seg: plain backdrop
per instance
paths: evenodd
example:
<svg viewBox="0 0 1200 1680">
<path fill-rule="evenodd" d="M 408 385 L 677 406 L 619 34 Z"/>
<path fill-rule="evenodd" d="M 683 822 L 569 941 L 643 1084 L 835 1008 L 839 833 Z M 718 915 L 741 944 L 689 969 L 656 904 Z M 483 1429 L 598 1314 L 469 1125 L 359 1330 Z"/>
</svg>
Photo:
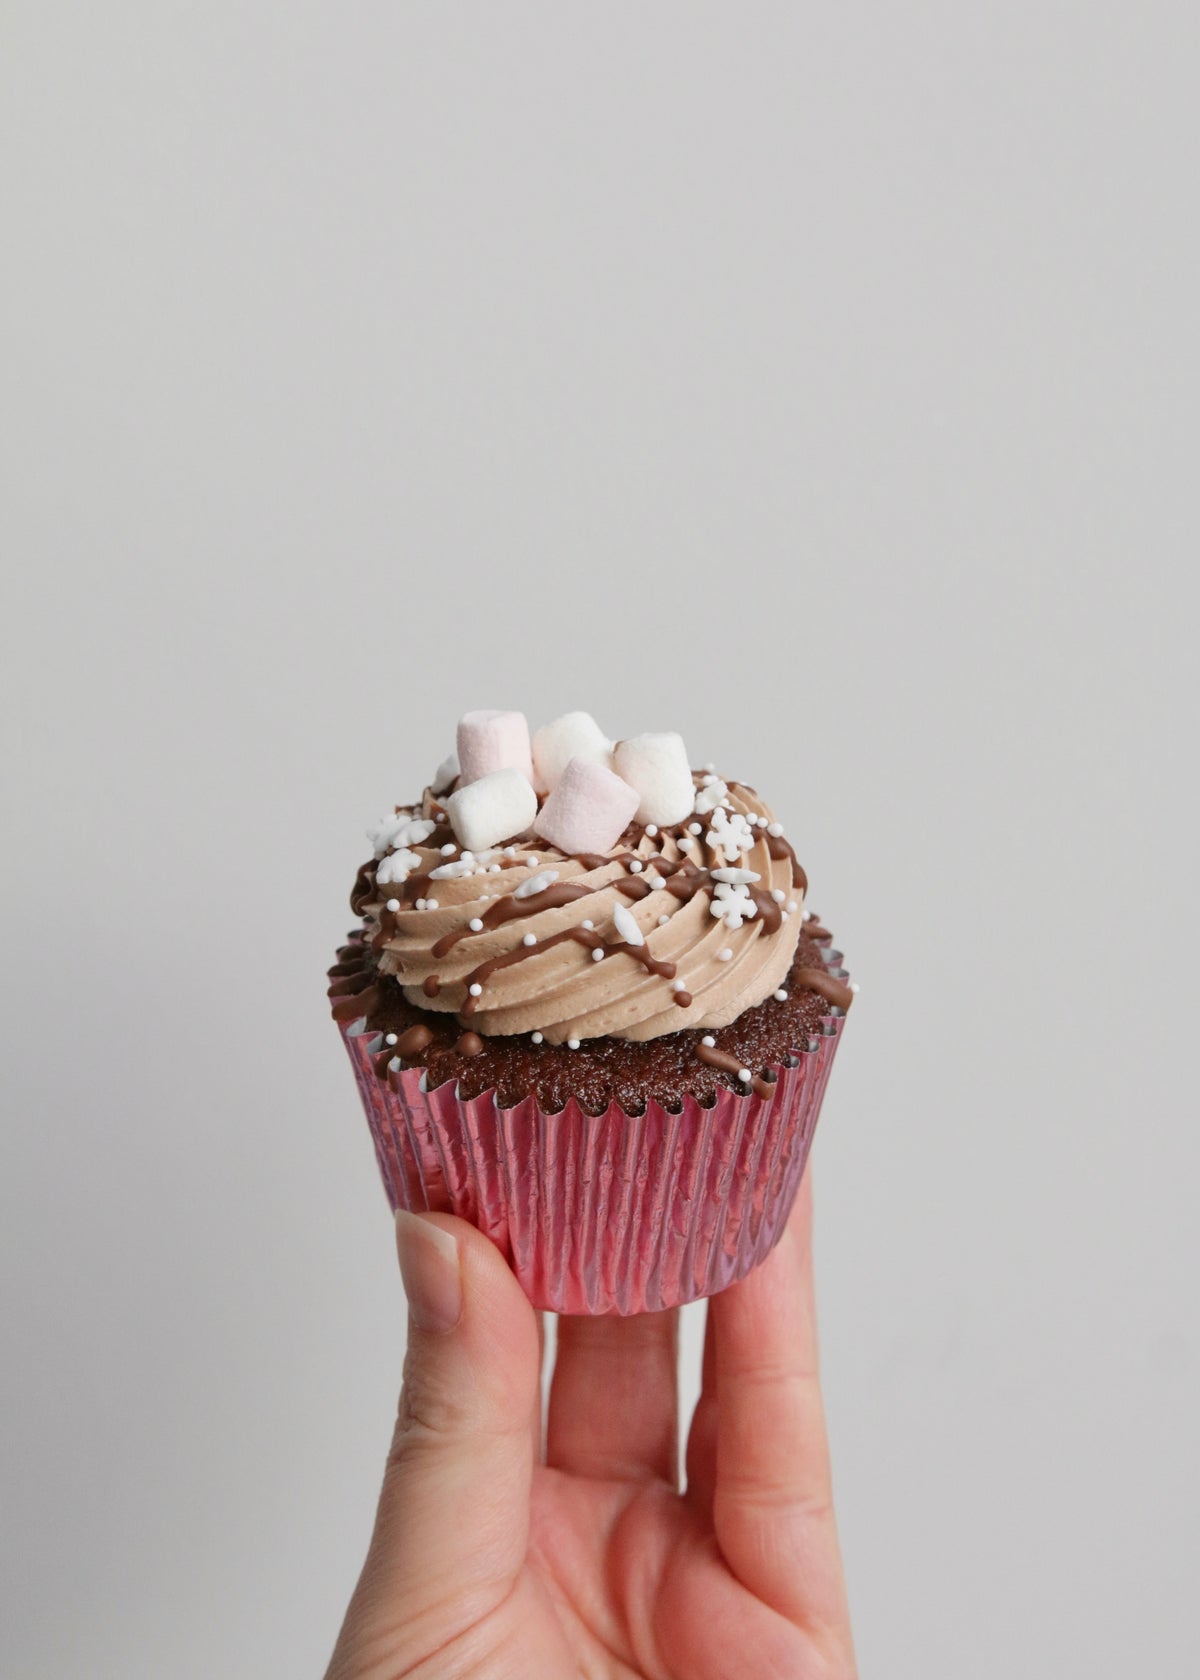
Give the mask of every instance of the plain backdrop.
<svg viewBox="0 0 1200 1680">
<path fill-rule="evenodd" d="M 323 990 L 367 823 L 428 780 L 466 706 L 593 710 L 610 734 L 680 728 L 693 754 L 763 789 L 785 821 L 860 986 L 815 1148 L 824 1356 L 841 1521 L 864 1676 L 1113 1680 L 1196 1671 L 1200 1357 L 1195 1306 L 1196 582 L 1198 17 L 1194 6 L 1057 0 L 837 4 L 103 4 L 10 0 L 0 10 L 4 864 L 0 1670 L 7 1680 L 282 1680 L 321 1673 L 364 1549 L 399 1383 L 405 1315 L 377 1170 Z M 695 1381 L 697 1314 L 689 1314 L 685 1388 Z"/>
</svg>

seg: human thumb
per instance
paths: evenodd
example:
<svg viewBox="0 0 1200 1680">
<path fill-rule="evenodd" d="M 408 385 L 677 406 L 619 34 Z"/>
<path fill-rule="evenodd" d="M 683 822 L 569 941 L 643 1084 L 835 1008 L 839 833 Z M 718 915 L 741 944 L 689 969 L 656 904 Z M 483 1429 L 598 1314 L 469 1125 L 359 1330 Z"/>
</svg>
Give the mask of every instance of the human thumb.
<svg viewBox="0 0 1200 1680">
<path fill-rule="evenodd" d="M 353 1632 L 376 1649 L 386 1628 L 391 1656 L 411 1666 L 483 1616 L 508 1593 L 525 1557 L 540 1375 L 537 1317 L 499 1251 L 481 1232 L 451 1215 L 400 1213 L 396 1215 L 397 1248 L 409 1308 L 408 1341 L 400 1405 L 368 1558 L 348 1614 L 339 1651 Z M 336 1658 L 331 1675 L 357 1672 L 351 1664 L 339 1669 Z"/>
</svg>

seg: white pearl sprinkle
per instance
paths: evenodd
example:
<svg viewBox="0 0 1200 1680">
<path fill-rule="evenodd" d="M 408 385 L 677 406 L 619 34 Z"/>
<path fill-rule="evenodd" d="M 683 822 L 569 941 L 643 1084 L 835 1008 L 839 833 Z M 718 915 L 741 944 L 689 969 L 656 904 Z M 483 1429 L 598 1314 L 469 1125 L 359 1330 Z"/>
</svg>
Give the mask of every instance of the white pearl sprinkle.
<svg viewBox="0 0 1200 1680">
<path fill-rule="evenodd" d="M 677 992 L 684 991 L 688 988 L 682 978 L 675 977 L 670 983 L 672 991 Z"/>
<path fill-rule="evenodd" d="M 538 863 L 538 856 L 534 853 L 527 854 L 526 863 L 531 867 L 535 867 Z"/>
<path fill-rule="evenodd" d="M 701 1041 L 702 1045 L 711 1048 L 715 1048 L 715 1037 L 706 1034 Z"/>
<path fill-rule="evenodd" d="M 471 984 L 468 989 L 469 993 L 472 997 L 479 997 L 482 993 L 482 985 L 477 982 Z"/>
<path fill-rule="evenodd" d="M 423 898 L 418 897 L 415 901 L 415 908 L 419 911 L 424 911 L 426 907 L 427 901 Z"/>
<path fill-rule="evenodd" d="M 657 836 L 659 832 L 658 826 L 652 823 L 646 826 L 644 831 L 647 836 L 652 838 Z"/>
<path fill-rule="evenodd" d="M 477 917 L 472 917 L 469 921 L 468 926 L 470 931 L 477 933 L 483 931 L 483 922 L 481 918 Z"/>
<path fill-rule="evenodd" d="M 631 860 L 628 867 L 631 873 L 637 874 L 643 871 L 644 865 L 642 861 L 636 858 Z"/>
<path fill-rule="evenodd" d="M 788 900 L 786 906 L 786 908 L 789 914 L 795 912 L 798 907 L 797 901 L 793 900 Z"/>
<path fill-rule="evenodd" d="M 389 912 L 397 912 L 400 908 L 400 901 L 395 898 L 387 899 L 386 908 Z"/>
<path fill-rule="evenodd" d="M 488 873 L 500 873 L 502 867 L 498 862 L 493 864 L 488 867 Z"/>
<path fill-rule="evenodd" d="M 475 861 L 475 854 L 470 850 L 464 849 L 461 854 L 461 861 L 470 863 Z"/>
<path fill-rule="evenodd" d="M 537 936 L 531 932 L 527 932 L 523 937 L 522 944 L 527 947 L 534 946 L 537 942 Z"/>
<path fill-rule="evenodd" d="M 855 981 L 852 981 L 848 983 L 850 991 L 857 994 L 860 988 L 859 983 Z"/>
<path fill-rule="evenodd" d="M 786 908 L 781 910 L 781 920 L 786 922 L 789 918 L 789 912 Z"/>
<path fill-rule="evenodd" d="M 776 1001 L 783 1002 L 787 1002 L 789 994 L 785 989 L 779 988 L 773 994 Z"/>
<path fill-rule="evenodd" d="M 708 773 L 715 773 L 715 763 L 709 762 L 702 766 L 703 770 Z"/>
<path fill-rule="evenodd" d="M 692 848 L 696 843 L 695 839 L 690 835 L 686 834 L 680 837 L 679 844 L 681 848 Z"/>
<path fill-rule="evenodd" d="M 781 823 L 774 821 L 767 824 L 767 831 L 770 836 L 777 838 L 783 836 L 783 828 Z"/>
<path fill-rule="evenodd" d="M 719 960 L 723 961 L 728 961 L 732 959 L 733 953 L 732 949 L 728 947 L 724 947 L 717 952 Z"/>
<path fill-rule="evenodd" d="M 430 898 L 425 901 L 425 906 L 427 910 L 436 910 L 439 906 L 439 901 L 435 898 Z"/>
<path fill-rule="evenodd" d="M 591 955 L 593 961 L 602 961 L 605 955 L 605 951 L 603 947 L 597 947 L 592 950 Z"/>
<path fill-rule="evenodd" d="M 517 854 L 517 850 L 515 846 L 509 845 L 504 848 L 504 855 L 509 858 L 515 858 Z"/>
<path fill-rule="evenodd" d="M 391 1032 L 385 1035 L 385 1044 L 389 1046 L 395 1045 L 398 1041 L 398 1034 Z"/>
<path fill-rule="evenodd" d="M 450 857 L 456 852 L 457 848 L 454 843 L 445 843 L 440 848 L 440 855 L 444 857 Z"/>
<path fill-rule="evenodd" d="M 781 905 L 785 902 L 786 894 L 782 888 L 775 888 L 771 890 L 771 896 L 775 903 Z"/>
<path fill-rule="evenodd" d="M 580 1040 L 576 1038 L 572 1038 L 567 1040 L 567 1047 L 572 1050 L 578 1050 L 580 1047 Z"/>
<path fill-rule="evenodd" d="M 586 930 L 594 930 L 594 921 L 590 919 L 584 919 L 581 924 L 582 928 Z"/>
<path fill-rule="evenodd" d="M 748 1083 L 752 1077 L 751 1070 L 744 1068 L 739 1070 L 737 1077 L 741 1082 Z"/>
<path fill-rule="evenodd" d="M 814 916 L 813 912 L 809 910 L 805 910 L 803 913 L 803 920 L 806 921 L 812 920 Z"/>
<path fill-rule="evenodd" d="M 661 927 L 667 925 L 670 920 L 669 914 L 663 913 L 657 918 L 657 925 Z"/>
<path fill-rule="evenodd" d="M 541 1031 L 534 1031 L 531 1035 L 531 1042 L 539 1044 L 543 1042 L 543 1035 Z"/>
<path fill-rule="evenodd" d="M 699 836 L 702 831 L 702 825 L 698 822 L 694 822 L 688 825 L 688 833 L 693 836 Z"/>
</svg>

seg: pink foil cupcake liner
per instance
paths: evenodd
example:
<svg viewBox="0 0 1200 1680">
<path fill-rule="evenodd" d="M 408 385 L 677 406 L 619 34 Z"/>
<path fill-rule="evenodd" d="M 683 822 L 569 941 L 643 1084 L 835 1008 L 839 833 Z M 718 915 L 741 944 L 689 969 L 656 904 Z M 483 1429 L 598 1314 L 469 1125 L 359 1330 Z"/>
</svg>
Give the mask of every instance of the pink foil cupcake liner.
<svg viewBox="0 0 1200 1680">
<path fill-rule="evenodd" d="M 642 1115 L 628 1115 L 614 1103 L 602 1116 L 587 1115 L 573 1099 L 559 1112 L 545 1112 L 531 1096 L 511 1108 L 499 1107 L 492 1092 L 461 1101 L 454 1081 L 426 1090 L 423 1068 L 394 1069 L 382 1080 L 374 1069 L 382 1041 L 366 1029 L 365 1019 L 341 1023 L 391 1207 L 454 1213 L 478 1227 L 503 1251 L 534 1307 L 561 1313 L 627 1315 L 668 1308 L 720 1292 L 762 1262 L 782 1234 L 801 1182 L 845 1014 L 831 1007 L 817 1034 L 793 1052 L 794 1065 L 779 1065 L 771 1096 L 724 1092 L 710 1107 L 690 1098 L 675 1112 L 651 1100 Z M 826 966 L 844 978 L 840 952 L 825 948 Z"/>
</svg>

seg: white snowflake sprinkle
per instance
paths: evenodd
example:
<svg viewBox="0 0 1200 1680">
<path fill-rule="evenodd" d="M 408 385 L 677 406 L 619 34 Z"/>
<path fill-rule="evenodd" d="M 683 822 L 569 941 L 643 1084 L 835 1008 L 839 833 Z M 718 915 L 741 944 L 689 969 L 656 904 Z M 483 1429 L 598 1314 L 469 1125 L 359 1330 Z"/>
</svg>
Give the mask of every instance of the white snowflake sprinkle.
<svg viewBox="0 0 1200 1680">
<path fill-rule="evenodd" d="M 377 869 L 376 880 L 378 885 L 399 884 L 406 880 L 410 872 L 419 867 L 420 857 L 413 851 L 402 848 L 391 853 L 382 859 Z"/>
<path fill-rule="evenodd" d="M 754 917 L 758 908 L 747 886 L 722 882 L 715 889 L 709 912 L 724 921 L 725 925 L 733 930 L 741 927 L 745 921 Z"/>
<path fill-rule="evenodd" d="M 712 815 L 710 827 L 707 836 L 708 845 L 723 854 L 727 862 L 732 863 L 743 853 L 750 849 L 754 842 L 754 833 L 749 823 L 739 814 L 731 814 L 719 807 Z"/>
<path fill-rule="evenodd" d="M 634 917 L 628 908 L 623 905 L 617 905 L 613 912 L 614 925 L 621 938 L 627 943 L 636 947 L 644 944 L 644 937 Z"/>
<path fill-rule="evenodd" d="M 559 877 L 559 871 L 552 869 L 547 869 L 530 877 L 516 888 L 513 896 L 517 899 L 525 899 L 536 895 L 548 889 Z"/>
<path fill-rule="evenodd" d="M 697 815 L 705 815 L 719 807 L 729 808 L 729 791 L 725 782 L 713 776 L 705 777 L 705 784 L 696 792 L 693 809 Z"/>
</svg>

